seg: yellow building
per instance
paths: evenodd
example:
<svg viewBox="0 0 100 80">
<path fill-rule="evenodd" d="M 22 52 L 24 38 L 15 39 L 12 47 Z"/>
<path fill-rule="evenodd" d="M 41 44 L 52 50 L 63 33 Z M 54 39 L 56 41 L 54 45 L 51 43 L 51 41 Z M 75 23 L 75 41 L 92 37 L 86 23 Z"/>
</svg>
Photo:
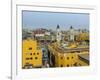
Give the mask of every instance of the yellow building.
<svg viewBox="0 0 100 80">
<path fill-rule="evenodd" d="M 89 33 L 83 32 L 84 33 L 79 33 L 81 34 L 77 35 L 76 40 L 78 41 L 82 41 L 89 40 Z"/>
<path fill-rule="evenodd" d="M 84 54 L 84 55 L 89 53 L 89 49 L 87 48 L 70 48 L 66 49 L 62 48 L 58 45 L 56 43 L 52 43 L 54 44 L 49 45 L 49 49 L 51 57 L 51 65 L 55 66 L 56 67 L 63 67 L 76 66 L 86 66 L 90 64 L 88 62 L 87 64 L 84 60 L 83 62 L 83 59 L 80 58 L 82 57 L 78 55 Z M 52 61 L 52 55 L 54 57 Z"/>
<path fill-rule="evenodd" d="M 42 65 L 42 51 L 40 47 L 38 45 L 36 40 L 28 39 L 24 40 L 23 39 L 22 46 L 22 68 L 28 68 L 41 67 Z"/>
</svg>

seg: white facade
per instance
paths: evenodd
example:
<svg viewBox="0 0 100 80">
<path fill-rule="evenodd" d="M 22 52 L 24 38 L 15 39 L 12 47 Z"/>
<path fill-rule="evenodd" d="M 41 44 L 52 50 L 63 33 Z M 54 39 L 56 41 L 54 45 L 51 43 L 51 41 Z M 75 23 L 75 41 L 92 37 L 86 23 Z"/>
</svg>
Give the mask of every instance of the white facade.
<svg viewBox="0 0 100 80">
<path fill-rule="evenodd" d="M 42 37 L 46 34 L 35 34 L 36 37 Z"/>
<path fill-rule="evenodd" d="M 75 30 L 72 28 L 70 28 L 69 33 L 69 41 L 74 41 L 75 39 Z"/>
<path fill-rule="evenodd" d="M 58 28 L 57 26 L 56 38 L 57 42 L 60 42 L 61 40 L 61 34 L 60 27 Z"/>
<path fill-rule="evenodd" d="M 50 35 L 50 32 L 47 32 L 46 30 L 45 35 Z"/>
</svg>

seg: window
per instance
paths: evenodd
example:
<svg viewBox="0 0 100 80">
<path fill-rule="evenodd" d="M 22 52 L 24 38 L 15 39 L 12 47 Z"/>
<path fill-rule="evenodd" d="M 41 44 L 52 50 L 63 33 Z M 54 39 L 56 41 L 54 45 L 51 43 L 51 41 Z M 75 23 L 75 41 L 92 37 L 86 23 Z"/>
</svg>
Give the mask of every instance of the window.
<svg viewBox="0 0 100 80">
<path fill-rule="evenodd" d="M 63 67 L 63 65 L 60 66 Z"/>
<path fill-rule="evenodd" d="M 67 60 L 69 60 L 69 57 L 67 57 Z"/>
<path fill-rule="evenodd" d="M 29 58 L 26 58 L 26 60 L 29 60 Z"/>
<path fill-rule="evenodd" d="M 34 58 L 31 57 L 30 59 L 32 60 Z"/>
<path fill-rule="evenodd" d="M 38 59 L 36 56 L 35 59 Z"/>
<path fill-rule="evenodd" d="M 72 58 L 73 60 L 73 55 Z"/>
<path fill-rule="evenodd" d="M 30 47 L 29 50 L 32 50 L 32 47 Z"/>
<path fill-rule="evenodd" d="M 29 54 L 32 55 L 32 53 Z"/>
<path fill-rule="evenodd" d="M 35 55 L 35 53 L 32 54 Z"/>
<path fill-rule="evenodd" d="M 32 58 L 26 58 L 26 60 L 32 60 L 34 58 L 30 57 Z"/>
<path fill-rule="evenodd" d="M 39 53 L 36 54 L 39 55 Z"/>
<path fill-rule="evenodd" d="M 60 58 L 63 59 L 63 57 Z"/>
<path fill-rule="evenodd" d="M 67 67 L 69 67 L 69 64 L 67 64 Z"/>
</svg>

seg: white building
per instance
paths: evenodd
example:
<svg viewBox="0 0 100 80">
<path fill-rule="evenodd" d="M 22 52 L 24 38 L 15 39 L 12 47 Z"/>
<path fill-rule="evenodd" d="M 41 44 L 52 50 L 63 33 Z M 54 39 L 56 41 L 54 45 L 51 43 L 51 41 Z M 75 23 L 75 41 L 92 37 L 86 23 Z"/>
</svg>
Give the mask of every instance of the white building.
<svg viewBox="0 0 100 80">
<path fill-rule="evenodd" d="M 52 34 L 48 31 L 46 31 L 45 34 L 46 35 L 50 36 Z"/>
<path fill-rule="evenodd" d="M 74 41 L 75 39 L 75 31 L 73 27 L 71 26 L 69 30 L 69 34 L 68 32 L 69 37 L 69 41 Z"/>
</svg>

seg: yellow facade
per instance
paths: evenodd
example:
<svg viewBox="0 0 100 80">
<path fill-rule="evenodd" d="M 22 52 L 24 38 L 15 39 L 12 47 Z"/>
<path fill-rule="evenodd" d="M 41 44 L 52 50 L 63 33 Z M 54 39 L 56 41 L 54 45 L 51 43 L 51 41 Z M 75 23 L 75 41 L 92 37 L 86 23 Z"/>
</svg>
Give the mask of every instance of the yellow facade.
<svg viewBox="0 0 100 80">
<path fill-rule="evenodd" d="M 23 68 L 27 68 L 40 67 L 42 66 L 42 51 L 40 47 L 38 45 L 36 40 L 28 39 L 24 40 L 23 39 L 22 46 L 22 66 Z"/>
<path fill-rule="evenodd" d="M 86 51 L 81 52 L 77 51 L 73 51 L 69 50 L 71 51 L 66 51 L 59 49 L 60 48 L 56 45 L 58 44 L 53 44 L 55 45 L 49 45 L 49 50 L 51 51 L 51 55 L 52 53 L 55 57 L 55 67 L 65 67 L 78 66 L 84 66 L 88 65 L 88 64 L 84 62 L 79 59 L 79 54 L 88 54 L 89 53 L 88 50 Z"/>
<path fill-rule="evenodd" d="M 77 36 L 76 40 L 81 41 L 89 40 L 89 34 L 87 33 L 81 33 Z"/>
<path fill-rule="evenodd" d="M 70 53 L 65 54 L 67 53 L 62 54 L 64 53 L 60 53 L 58 54 L 59 56 L 55 58 L 59 60 L 56 60 L 56 66 L 61 67 L 67 67 L 72 66 L 76 64 L 77 64 L 77 62 L 78 58 L 76 54 Z"/>
</svg>

